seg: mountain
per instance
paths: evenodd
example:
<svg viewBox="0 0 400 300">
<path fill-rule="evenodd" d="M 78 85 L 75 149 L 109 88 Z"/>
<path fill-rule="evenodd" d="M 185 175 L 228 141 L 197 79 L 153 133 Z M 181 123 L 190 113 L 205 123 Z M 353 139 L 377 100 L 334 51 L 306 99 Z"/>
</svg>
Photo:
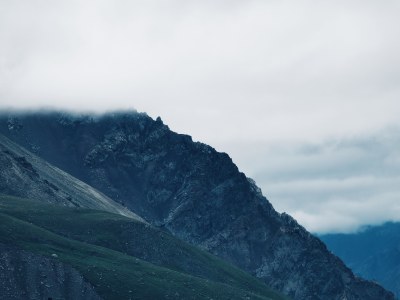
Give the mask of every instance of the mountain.
<svg viewBox="0 0 400 300">
<path fill-rule="evenodd" d="M 370 226 L 359 232 L 350 234 L 332 234 L 320 236 L 327 245 L 330 250 L 341 258 L 349 266 L 353 269 L 355 273 L 363 277 L 377 282 L 389 290 L 395 293 L 398 297 L 400 294 L 400 223 L 393 223 L 389 222 L 379 226 Z"/>
<path fill-rule="evenodd" d="M 155 228 L 133 213 L 95 189 L 41 159 L 0 134 L 0 279 L 0 299 L 161 299 L 170 297 L 174 299 L 265 299 L 285 300 L 284 297 L 273 291 L 255 278 L 209 254 L 185 243 L 165 232 Z M 33 200 L 23 199 L 15 196 L 31 198 Z"/>
<path fill-rule="evenodd" d="M 177 237 L 210 252 L 256 276 L 270 286 L 296 299 L 394 299 L 393 295 L 374 283 L 365 281 L 357 277 L 335 256 L 331 254 L 320 240 L 309 233 L 290 216 L 277 213 L 252 180 L 239 171 L 228 155 L 199 142 L 193 142 L 190 136 L 174 133 L 158 117 L 156 121 L 144 114 L 133 112 L 121 112 L 102 115 L 76 115 L 56 112 L 3 114 L 0 118 L 0 133 L 59 168 L 92 186 L 137 214 L 151 224 L 171 233 Z"/>
<path fill-rule="evenodd" d="M 8 196 L 0 196 L 0 240 L 2 276 L 7 279 L 0 283 L 0 299 L 28 299 L 48 299 L 198 299 L 247 299 L 284 300 L 284 298 L 253 277 L 207 253 L 185 243 L 138 220 L 102 211 L 56 205 Z"/>
</svg>

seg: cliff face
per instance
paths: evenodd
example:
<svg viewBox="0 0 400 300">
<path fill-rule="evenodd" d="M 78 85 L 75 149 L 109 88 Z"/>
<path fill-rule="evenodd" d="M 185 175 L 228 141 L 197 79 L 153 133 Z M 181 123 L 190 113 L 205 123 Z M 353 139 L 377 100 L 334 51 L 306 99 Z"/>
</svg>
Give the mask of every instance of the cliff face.
<svg viewBox="0 0 400 300">
<path fill-rule="evenodd" d="M 56 260 L 54 260 L 9 246 L 0 243 L 0 299 L 16 300 L 23 299 L 71 299 L 94 300 L 101 299 L 97 294 L 92 285 L 87 282 L 78 271 Z"/>
<path fill-rule="evenodd" d="M 174 235 L 199 246 L 257 276 L 269 285 L 296 299 L 394 299 L 393 295 L 377 285 L 357 278 L 337 257 L 331 254 L 320 240 L 309 233 L 288 215 L 277 213 L 252 180 L 239 171 L 227 154 L 217 152 L 207 145 L 192 142 L 191 137 L 171 132 L 159 118 L 155 121 L 143 114 L 131 113 L 111 114 L 99 117 L 54 114 L 44 114 L 3 116 L 0 120 L 0 132 L 62 169 L 93 186 L 111 198 L 118 201 L 154 225 L 168 229 Z"/>
</svg>

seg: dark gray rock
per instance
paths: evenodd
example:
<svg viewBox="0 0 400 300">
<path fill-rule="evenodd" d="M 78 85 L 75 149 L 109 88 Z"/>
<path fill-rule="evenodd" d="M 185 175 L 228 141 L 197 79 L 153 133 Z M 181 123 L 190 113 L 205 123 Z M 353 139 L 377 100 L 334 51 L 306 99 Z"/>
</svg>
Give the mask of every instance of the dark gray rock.
<svg viewBox="0 0 400 300">
<path fill-rule="evenodd" d="M 0 132 L 33 151 L 55 165 L 91 185 L 132 210 L 154 225 L 164 228 L 182 239 L 199 246 L 255 275 L 272 287 L 296 299 L 302 300 L 311 299 L 364 299 L 394 299 L 393 295 L 376 284 L 359 279 L 335 256 L 330 253 L 319 239 L 313 236 L 288 215 L 277 213 L 252 180 L 240 172 L 227 154 L 219 153 L 209 146 L 193 142 L 190 136 L 173 133 L 159 118 L 155 121 L 145 114 L 131 113 L 117 113 L 100 116 L 78 116 L 55 113 L 13 115 L 14 124 L 18 124 L 18 129 L 10 129 L 5 115 L 0 121 Z"/>
<path fill-rule="evenodd" d="M 54 259 L 50 259 L 30 252 L 21 250 L 12 246 L 8 246 L 0 243 L 0 299 L 9 300 L 24 300 L 28 299 L 33 300 L 51 299 L 80 300 L 96 300 L 101 299 L 96 292 L 93 286 L 83 278 L 83 276 L 76 270 Z"/>
</svg>

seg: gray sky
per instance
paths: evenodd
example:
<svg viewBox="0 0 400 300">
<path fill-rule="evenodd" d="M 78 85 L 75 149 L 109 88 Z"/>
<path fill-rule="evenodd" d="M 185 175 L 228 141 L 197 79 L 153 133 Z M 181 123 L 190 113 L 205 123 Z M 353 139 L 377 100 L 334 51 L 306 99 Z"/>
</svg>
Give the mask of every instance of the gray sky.
<svg viewBox="0 0 400 300">
<path fill-rule="evenodd" d="M 365 224 L 375 224 L 388 220 L 400 220 L 400 101 L 400 2 L 392 0 L 375 1 L 369 0 L 326 1 L 282 0 L 210 1 L 177 0 L 43 1 L 0 0 L 0 107 L 34 108 L 47 107 L 100 111 L 133 107 L 154 117 L 159 116 L 175 131 L 191 134 L 195 138 L 230 154 L 241 170 L 255 179 L 278 211 L 286 211 L 313 232 L 351 231 Z"/>
</svg>

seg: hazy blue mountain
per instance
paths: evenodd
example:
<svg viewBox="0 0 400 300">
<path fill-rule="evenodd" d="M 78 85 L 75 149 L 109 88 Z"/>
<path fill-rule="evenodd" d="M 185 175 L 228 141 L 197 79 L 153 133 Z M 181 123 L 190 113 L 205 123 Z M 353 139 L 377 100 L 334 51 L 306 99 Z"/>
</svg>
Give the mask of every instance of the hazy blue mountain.
<svg viewBox="0 0 400 300">
<path fill-rule="evenodd" d="M 357 274 L 365 278 L 376 281 L 389 290 L 393 291 L 398 298 L 400 295 L 400 223 L 386 223 L 380 226 L 368 227 L 360 232 L 352 234 L 332 234 L 320 236 L 332 252 L 338 256 Z"/>
<path fill-rule="evenodd" d="M 241 173 L 226 153 L 219 153 L 209 146 L 193 142 L 190 136 L 173 133 L 160 119 L 154 120 L 146 115 L 133 112 L 121 112 L 99 116 L 87 115 L 81 116 L 62 113 L 36 113 L 5 115 L 0 118 L 0 132 L 54 165 L 80 179 L 131 210 L 153 225 L 170 232 L 175 236 L 208 251 L 256 276 L 272 287 L 296 299 L 394 299 L 393 295 L 376 284 L 359 279 L 335 256 L 331 254 L 320 240 L 309 233 L 290 216 L 277 213 L 252 180 Z"/>
</svg>

